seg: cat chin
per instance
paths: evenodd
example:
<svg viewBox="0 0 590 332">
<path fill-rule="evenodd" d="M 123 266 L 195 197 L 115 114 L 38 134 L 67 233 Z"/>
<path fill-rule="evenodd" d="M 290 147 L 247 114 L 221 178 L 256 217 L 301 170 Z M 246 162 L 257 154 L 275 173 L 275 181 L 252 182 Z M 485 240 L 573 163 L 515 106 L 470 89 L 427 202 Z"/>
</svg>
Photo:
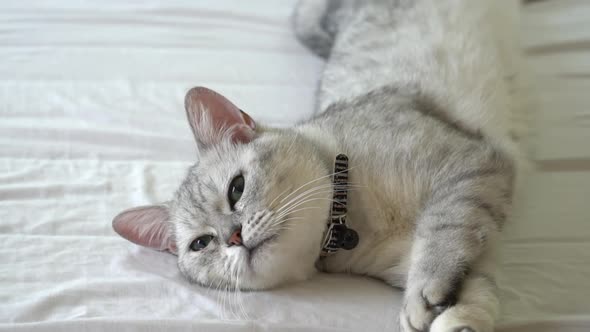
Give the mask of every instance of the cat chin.
<svg viewBox="0 0 590 332">
<path fill-rule="evenodd" d="M 311 259 L 295 259 L 286 255 L 277 254 L 277 250 L 276 243 L 270 243 L 264 244 L 253 253 L 246 253 L 244 250 L 244 264 L 248 264 L 247 275 L 241 276 L 240 285 L 233 285 L 242 290 L 249 290 L 253 291 L 260 290 L 265 290 L 308 279 L 316 273 L 315 264 L 306 264 Z"/>
<path fill-rule="evenodd" d="M 261 258 L 260 256 L 268 255 L 270 250 L 277 245 L 279 234 L 274 234 L 264 239 L 257 243 L 257 245 L 253 248 L 240 247 L 239 249 L 245 252 L 247 256 L 248 263 L 251 265 Z"/>
<path fill-rule="evenodd" d="M 250 282 L 238 285 L 233 285 L 229 288 L 233 290 L 239 289 L 241 291 L 261 291 L 273 289 L 278 288 L 292 284 L 310 279 L 318 271 L 314 268 L 309 271 L 310 272 L 305 274 L 299 273 L 289 273 L 288 277 L 287 275 L 276 274 L 269 277 L 261 278 L 259 276 Z"/>
<path fill-rule="evenodd" d="M 239 288 L 243 290 L 261 290 L 279 287 L 284 285 L 309 279 L 316 273 L 315 264 L 320 254 L 320 249 L 325 226 L 325 216 L 328 212 L 320 212 L 316 209 L 307 209 L 295 215 L 306 222 L 292 220 L 283 225 L 287 226 L 279 232 L 265 238 L 258 242 L 256 247 L 249 249 L 242 247 L 235 248 L 235 252 L 239 255 L 240 262 L 245 265 L 242 268 L 244 276 L 240 276 L 240 283 Z"/>
</svg>

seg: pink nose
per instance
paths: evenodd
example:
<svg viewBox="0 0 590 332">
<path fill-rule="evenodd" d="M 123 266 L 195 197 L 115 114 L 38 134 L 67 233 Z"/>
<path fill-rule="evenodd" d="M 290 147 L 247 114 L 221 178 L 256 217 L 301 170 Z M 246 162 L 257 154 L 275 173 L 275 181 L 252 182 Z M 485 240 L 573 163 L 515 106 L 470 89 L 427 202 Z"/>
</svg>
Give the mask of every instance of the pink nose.
<svg viewBox="0 0 590 332">
<path fill-rule="evenodd" d="M 230 246 L 233 245 L 240 245 L 242 244 L 241 231 L 242 230 L 238 229 L 234 231 L 230 237 L 228 243 Z"/>
</svg>

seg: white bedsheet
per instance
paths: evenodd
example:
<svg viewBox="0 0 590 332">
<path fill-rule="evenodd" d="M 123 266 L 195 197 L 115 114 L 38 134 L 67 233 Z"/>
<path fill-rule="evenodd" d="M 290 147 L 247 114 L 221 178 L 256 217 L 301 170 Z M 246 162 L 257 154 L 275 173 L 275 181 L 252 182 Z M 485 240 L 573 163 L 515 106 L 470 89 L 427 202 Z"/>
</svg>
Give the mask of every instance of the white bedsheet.
<svg viewBox="0 0 590 332">
<path fill-rule="evenodd" d="M 172 1 L 0 1 L 0 331 L 187 331 L 395 331 L 401 293 L 375 280 L 339 275 L 320 275 L 312 281 L 267 292 L 229 294 L 190 285 L 179 276 L 173 256 L 140 248 L 119 238 L 111 229 L 111 217 L 124 208 L 168 199 L 196 155 L 182 105 L 185 90 L 195 85 L 204 85 L 222 92 L 258 120 L 275 125 L 286 125 L 311 114 L 314 90 L 323 64 L 293 39 L 288 20 L 294 1 L 259 0 L 255 1 L 208 0 L 176 2 Z M 529 181 L 524 202 L 515 223 L 508 228 L 503 251 L 501 286 L 504 308 L 500 331 L 590 331 L 590 217 L 587 211 L 590 193 L 589 101 L 587 95 L 590 90 L 590 5 L 585 0 L 544 0 L 525 6 L 523 29 L 528 62 L 536 74 L 533 89 L 538 100 L 535 110 L 538 130 L 536 156 L 539 167 Z"/>
</svg>

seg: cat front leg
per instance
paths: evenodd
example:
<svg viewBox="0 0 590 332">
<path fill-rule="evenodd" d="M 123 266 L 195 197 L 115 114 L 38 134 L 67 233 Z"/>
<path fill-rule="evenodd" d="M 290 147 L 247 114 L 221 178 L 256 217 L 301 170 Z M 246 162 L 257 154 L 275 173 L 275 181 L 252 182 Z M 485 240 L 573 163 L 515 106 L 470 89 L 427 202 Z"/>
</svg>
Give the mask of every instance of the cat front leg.
<svg viewBox="0 0 590 332">
<path fill-rule="evenodd" d="M 464 278 L 460 286 L 445 283 L 443 278 L 435 277 L 429 281 L 415 282 L 409 282 L 410 286 L 406 291 L 403 309 L 400 314 L 401 331 L 406 332 L 426 331 L 435 332 L 493 332 L 494 324 L 499 312 L 499 301 L 497 295 L 497 286 L 494 273 L 495 261 L 492 257 L 492 249 L 489 249 Z"/>
<path fill-rule="evenodd" d="M 440 190 L 435 191 L 418 218 L 412 246 L 403 307 L 400 313 L 400 324 L 403 332 L 427 331 L 434 332 L 491 332 L 498 309 L 498 303 L 495 291 L 493 250 L 496 244 L 500 229 L 506 218 L 506 213 L 510 206 L 512 175 L 510 168 L 506 163 L 496 162 L 483 167 L 479 170 L 464 170 L 442 182 Z"/>
</svg>

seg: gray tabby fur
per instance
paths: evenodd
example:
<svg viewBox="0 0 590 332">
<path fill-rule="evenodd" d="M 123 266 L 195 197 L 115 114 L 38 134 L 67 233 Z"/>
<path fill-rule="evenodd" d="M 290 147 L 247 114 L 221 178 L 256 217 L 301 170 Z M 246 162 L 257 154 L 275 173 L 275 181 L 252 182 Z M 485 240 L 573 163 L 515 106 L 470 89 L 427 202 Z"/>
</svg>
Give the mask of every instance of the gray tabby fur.
<svg viewBox="0 0 590 332">
<path fill-rule="evenodd" d="M 502 1 L 444 0 L 302 0 L 294 15 L 294 28 L 301 41 L 327 61 L 319 92 L 317 116 L 286 130 L 257 126 L 255 139 L 246 144 L 234 144 L 228 139 L 203 151 L 167 208 L 179 258 L 178 267 L 190 281 L 215 288 L 224 285 L 240 289 L 266 289 L 286 283 L 310 278 L 317 270 L 369 275 L 406 290 L 399 318 L 401 331 L 465 332 L 491 332 L 499 309 L 496 293 L 494 253 L 500 231 L 510 215 L 518 159 L 516 146 L 509 136 L 512 106 L 506 77 L 512 75 L 507 51 L 498 44 L 491 18 Z M 348 224 L 360 234 L 360 244 L 352 251 L 341 250 L 326 259 L 318 260 L 332 196 L 330 176 L 334 158 L 340 152 L 350 156 Z M 228 182 L 241 171 L 246 179 L 246 190 L 232 212 L 227 203 Z M 201 234 L 212 234 L 216 237 L 204 251 L 191 252 L 188 245 Z M 244 247 L 225 245 L 234 227 L 241 227 Z"/>
</svg>

